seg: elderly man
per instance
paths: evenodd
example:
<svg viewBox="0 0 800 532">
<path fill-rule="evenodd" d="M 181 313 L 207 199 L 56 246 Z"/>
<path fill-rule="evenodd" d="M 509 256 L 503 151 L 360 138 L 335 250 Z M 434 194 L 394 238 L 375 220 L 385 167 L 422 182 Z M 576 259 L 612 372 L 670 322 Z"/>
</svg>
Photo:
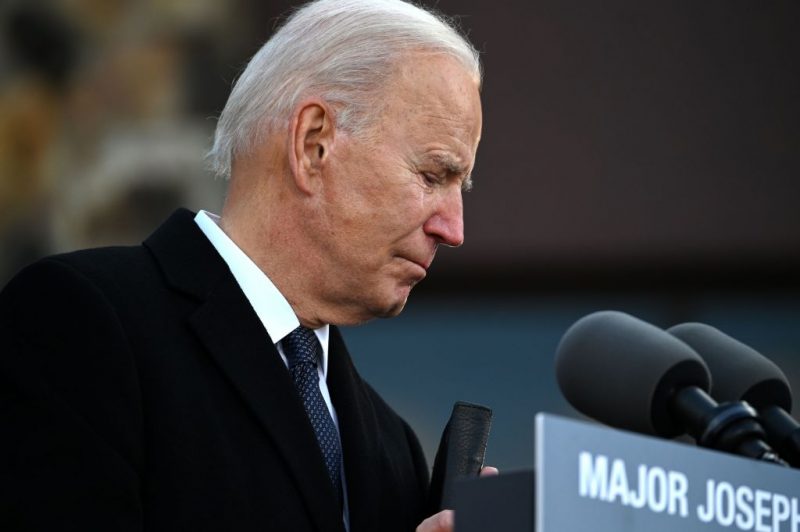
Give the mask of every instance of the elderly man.
<svg viewBox="0 0 800 532">
<path fill-rule="evenodd" d="M 174 530 L 398 531 L 451 529 L 451 514 L 423 515 L 429 473 L 415 434 L 356 373 L 336 326 L 399 314 L 413 286 L 424 278 L 439 244 L 458 246 L 463 242 L 462 191 L 468 187 L 481 129 L 480 68 L 475 50 L 448 25 L 428 12 L 396 0 L 319 0 L 299 9 L 253 58 L 235 86 L 219 122 L 211 157 L 217 172 L 231 178 L 222 214 L 177 212 L 139 247 L 83 251 L 45 259 L 21 272 L 0 295 L 2 422 L 4 426 L 2 517 L 4 530 Z"/>
</svg>

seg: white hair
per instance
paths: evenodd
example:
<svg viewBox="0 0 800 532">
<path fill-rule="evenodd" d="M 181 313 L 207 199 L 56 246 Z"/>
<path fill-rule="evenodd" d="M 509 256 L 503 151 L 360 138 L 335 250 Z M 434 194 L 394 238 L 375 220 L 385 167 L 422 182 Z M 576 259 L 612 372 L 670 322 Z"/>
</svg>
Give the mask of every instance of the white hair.
<svg viewBox="0 0 800 532">
<path fill-rule="evenodd" d="M 383 82 L 390 77 L 395 62 L 402 54 L 413 51 L 448 55 L 459 61 L 480 82 L 482 74 L 478 52 L 455 28 L 452 22 L 423 9 L 399 0 L 317 0 L 298 9 L 274 35 L 253 57 L 235 84 L 218 122 L 213 147 L 208 155 L 214 172 L 221 177 L 230 178 L 232 161 L 238 154 L 245 153 L 277 124 L 286 124 L 297 104 L 304 98 L 313 95 L 323 98 L 335 108 L 337 126 L 352 134 L 361 134 L 376 112 Z"/>
</svg>

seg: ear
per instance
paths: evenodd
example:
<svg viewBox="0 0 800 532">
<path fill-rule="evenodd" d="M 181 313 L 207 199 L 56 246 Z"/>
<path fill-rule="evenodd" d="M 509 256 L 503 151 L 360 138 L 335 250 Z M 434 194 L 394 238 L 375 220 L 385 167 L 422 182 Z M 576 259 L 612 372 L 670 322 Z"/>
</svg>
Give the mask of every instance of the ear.
<svg viewBox="0 0 800 532">
<path fill-rule="evenodd" d="M 331 108 L 323 101 L 318 99 L 312 99 L 303 102 L 297 107 L 290 125 L 290 147 L 289 152 L 290 164 L 297 187 L 302 191 L 309 194 L 316 190 L 334 138 L 334 119 Z"/>
</svg>

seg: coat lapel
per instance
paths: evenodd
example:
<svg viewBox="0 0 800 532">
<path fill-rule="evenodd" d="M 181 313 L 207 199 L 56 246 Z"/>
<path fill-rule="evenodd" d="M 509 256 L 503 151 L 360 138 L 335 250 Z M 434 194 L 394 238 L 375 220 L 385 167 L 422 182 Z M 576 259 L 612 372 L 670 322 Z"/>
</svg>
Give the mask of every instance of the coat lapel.
<svg viewBox="0 0 800 532">
<path fill-rule="evenodd" d="M 364 387 L 366 386 L 355 370 L 338 328 L 331 326 L 327 382 L 337 414 L 343 450 L 350 514 L 350 532 L 368 532 L 380 529 L 380 520 L 379 511 L 380 495 L 378 487 L 381 483 L 374 460 L 381 455 L 379 442 L 377 438 L 378 425 L 372 403 Z"/>
<path fill-rule="evenodd" d="M 145 244 L 159 263 L 169 283 L 175 288 L 198 298 L 201 302 L 190 320 L 191 327 L 266 431 L 285 460 L 307 505 L 309 515 L 320 531 L 343 531 L 342 515 L 336 501 L 313 430 L 289 375 L 272 341 L 224 262 L 193 221 L 193 214 L 188 211 L 177 211 Z"/>
</svg>

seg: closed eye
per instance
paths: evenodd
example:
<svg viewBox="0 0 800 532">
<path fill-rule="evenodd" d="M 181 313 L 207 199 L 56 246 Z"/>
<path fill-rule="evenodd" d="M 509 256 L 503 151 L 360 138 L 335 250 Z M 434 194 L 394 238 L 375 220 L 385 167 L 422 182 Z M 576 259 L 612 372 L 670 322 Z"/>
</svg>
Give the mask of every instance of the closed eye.
<svg viewBox="0 0 800 532">
<path fill-rule="evenodd" d="M 429 172 L 422 172 L 421 174 L 426 184 L 430 186 L 434 186 L 439 184 L 443 181 L 440 177 L 433 173 Z"/>
</svg>

